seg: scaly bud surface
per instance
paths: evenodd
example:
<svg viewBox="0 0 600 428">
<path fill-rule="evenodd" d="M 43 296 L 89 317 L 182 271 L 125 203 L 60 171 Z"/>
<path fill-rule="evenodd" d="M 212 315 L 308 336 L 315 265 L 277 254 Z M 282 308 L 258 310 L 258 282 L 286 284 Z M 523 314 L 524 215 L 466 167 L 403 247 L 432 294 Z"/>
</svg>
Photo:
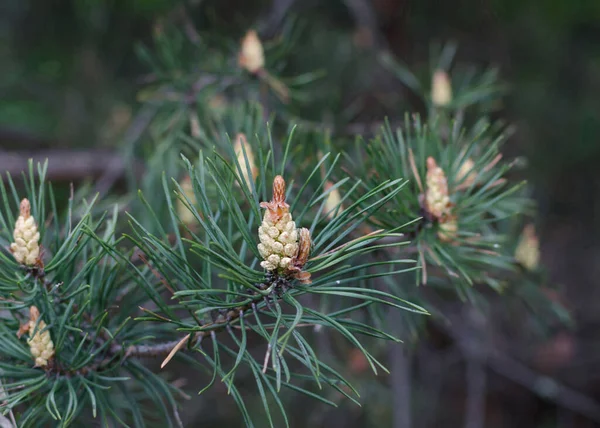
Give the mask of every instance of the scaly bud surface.
<svg viewBox="0 0 600 428">
<path fill-rule="evenodd" d="M 287 271 L 293 258 L 298 252 L 298 231 L 289 211 L 289 206 L 285 201 L 285 182 L 282 176 L 278 176 L 274 178 L 273 189 L 273 197 L 271 202 L 263 202 L 259 205 L 266 210 L 262 223 L 259 229 L 259 239 L 258 250 L 264 260 L 261 262 L 261 266 L 268 271 Z"/>
<path fill-rule="evenodd" d="M 428 157 L 427 162 L 426 189 L 425 202 L 425 208 L 429 214 L 439 220 L 449 213 L 450 203 L 447 180 L 444 171 L 440 168 L 432 157 Z"/>
</svg>

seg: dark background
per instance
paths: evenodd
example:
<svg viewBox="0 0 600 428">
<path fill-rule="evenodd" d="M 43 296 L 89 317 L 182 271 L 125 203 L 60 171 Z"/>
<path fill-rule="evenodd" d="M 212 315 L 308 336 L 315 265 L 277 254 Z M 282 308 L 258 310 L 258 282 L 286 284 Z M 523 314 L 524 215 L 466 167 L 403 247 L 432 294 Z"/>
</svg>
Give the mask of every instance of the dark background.
<svg viewBox="0 0 600 428">
<path fill-rule="evenodd" d="M 551 335 L 514 352 L 515 361 L 489 373 L 485 427 L 592 427 L 600 418 L 600 309 L 598 222 L 594 220 L 598 210 L 600 143 L 600 1 L 596 0 L 441 0 L 303 1 L 292 6 L 292 11 L 315 26 L 322 38 L 321 51 L 304 55 L 316 63 L 336 52 L 338 38 L 363 43 L 365 26 L 372 37 L 364 44 L 370 50 L 389 49 L 411 66 L 427 61 L 431 42 L 453 40 L 459 43 L 458 59 L 485 66 L 499 66 L 502 80 L 511 86 L 501 113 L 516 125 L 517 133 L 508 141 L 507 155 L 527 157 L 527 173 L 539 211 L 537 222 L 548 283 L 559 284 L 559 298 L 573 312 L 574 328 L 557 326 Z M 135 112 L 139 77 L 147 71 L 133 52 L 135 43 L 150 40 L 156 21 L 174 9 L 175 1 L 159 0 L 98 1 L 8 0 L 0 4 L 0 170 L 15 170 L 32 153 L 49 157 L 54 181 L 79 180 L 90 174 L 99 174 L 119 159 L 116 150 Z M 461 426 L 464 397 L 464 368 L 459 366 L 445 372 L 434 417 L 414 419 L 414 426 Z M 232 37 L 238 38 L 255 18 L 278 21 L 277 8 L 290 2 L 223 0 L 210 2 L 216 15 L 234 28 Z M 364 104 L 353 120 L 362 124 L 391 113 L 380 97 L 394 82 L 363 72 L 369 68 L 363 64 L 361 88 Z M 331 411 L 315 426 L 372 426 L 374 418 L 360 419 L 367 411 L 384 414 L 378 425 L 389 426 L 389 396 L 380 409 L 370 401 L 361 409 Z M 430 396 L 413 387 L 413 412 L 428 412 Z M 518 380 L 534 373 L 537 377 L 519 387 Z M 332 83 L 343 72 L 332 64 Z M 558 391 L 542 381 L 559 382 Z M 580 416 L 582 406 L 593 414 Z M 519 372 L 522 363 L 529 371 Z M 419 370 L 418 355 L 414 367 Z"/>
</svg>

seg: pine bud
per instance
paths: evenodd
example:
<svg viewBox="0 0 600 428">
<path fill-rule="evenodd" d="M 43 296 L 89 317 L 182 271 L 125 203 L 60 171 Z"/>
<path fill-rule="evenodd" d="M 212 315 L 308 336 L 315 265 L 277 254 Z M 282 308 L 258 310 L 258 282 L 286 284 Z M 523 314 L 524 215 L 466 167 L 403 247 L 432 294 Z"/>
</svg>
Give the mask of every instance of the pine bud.
<svg viewBox="0 0 600 428">
<path fill-rule="evenodd" d="M 264 53 L 262 44 L 255 30 L 249 30 L 242 41 L 241 49 L 238 55 L 238 65 L 251 73 L 256 73 L 264 67 Z"/>
<path fill-rule="evenodd" d="M 469 158 L 464 161 L 459 170 L 456 176 L 456 182 L 460 183 L 461 187 L 470 187 L 475 181 L 477 177 L 477 172 L 473 170 L 475 164 L 472 159 Z"/>
<path fill-rule="evenodd" d="M 234 151 L 237 157 L 237 162 L 239 163 L 242 173 L 242 175 L 247 185 L 249 191 L 252 192 L 252 184 L 258 175 L 258 170 L 256 166 L 254 157 L 251 146 L 247 141 L 246 137 L 243 133 L 239 133 L 236 137 L 236 140 L 234 146 Z M 247 158 L 250 169 L 247 168 L 246 159 Z"/>
<path fill-rule="evenodd" d="M 438 234 L 438 238 L 443 242 L 451 242 L 455 240 L 457 236 L 458 232 L 458 224 L 456 216 L 452 216 L 447 218 L 439 224 Z"/>
<path fill-rule="evenodd" d="M 298 268 L 302 268 L 307 263 L 311 248 L 312 243 L 309 229 L 305 228 L 301 228 L 299 231 L 299 245 L 297 254 L 294 259 L 294 265 Z"/>
<path fill-rule="evenodd" d="M 40 235 L 35 220 L 30 213 L 31 208 L 29 200 L 25 198 L 21 201 L 20 208 L 20 215 L 16 222 L 13 234 L 14 241 L 10 246 L 11 251 L 15 259 L 18 263 L 30 266 L 34 265 L 38 261 L 40 252 L 39 243 Z"/>
<path fill-rule="evenodd" d="M 450 205 L 451 207 L 449 196 L 447 180 L 444 171 L 440 168 L 432 157 L 428 157 L 427 162 L 426 187 L 425 204 L 425 208 L 430 215 L 439 220 L 449 213 Z"/>
<path fill-rule="evenodd" d="M 536 269 L 539 263 L 540 254 L 539 247 L 539 240 L 536 234 L 534 224 L 529 224 L 524 229 L 515 253 L 515 259 L 528 270 L 532 271 Z"/>
<path fill-rule="evenodd" d="M 196 220 L 194 215 L 185 202 L 178 198 L 176 204 L 177 213 L 183 224 L 189 227 L 191 225 L 195 224 Z M 192 205 L 196 204 L 196 198 L 194 193 L 193 188 L 192 182 L 190 177 L 186 176 L 179 182 L 180 186 L 183 193 L 188 199 Z"/>
<path fill-rule="evenodd" d="M 330 191 L 327 197 L 325 204 L 324 209 L 327 214 L 326 214 L 329 219 L 333 219 L 336 214 L 336 209 L 339 205 L 339 212 L 344 208 L 340 205 L 341 201 L 341 196 L 338 188 L 335 189 Z M 325 191 L 327 191 L 335 185 L 328 181 L 325 184 Z"/>
<path fill-rule="evenodd" d="M 30 319 L 28 323 L 28 329 L 31 334 L 37 326 L 35 334 L 28 339 L 27 342 L 30 348 L 31 355 L 34 357 L 36 367 L 43 367 L 48 365 L 48 361 L 53 357 L 55 353 L 53 341 L 52 342 L 49 330 L 41 331 L 47 327 L 46 323 L 42 320 L 37 322 L 40 316 L 38 308 L 34 306 L 30 306 Z"/>
<path fill-rule="evenodd" d="M 264 260 L 261 262 L 261 266 L 268 271 L 287 271 L 291 266 L 292 258 L 296 256 L 298 252 L 298 231 L 289 211 L 289 206 L 285 201 L 285 182 L 282 176 L 278 176 L 274 178 L 273 189 L 273 197 L 271 202 L 262 202 L 260 206 L 267 209 L 264 216 L 263 221 L 259 229 L 259 239 L 258 250 Z"/>
<path fill-rule="evenodd" d="M 307 284 L 311 284 L 311 273 L 301 270 L 307 262 L 311 250 L 312 242 L 309 229 L 305 228 L 300 228 L 299 233 L 298 252 L 292 260 L 291 264 L 288 269 L 294 278 L 298 280 L 300 283 Z"/>
<path fill-rule="evenodd" d="M 443 107 L 449 104 L 452 100 L 452 89 L 450 79 L 448 75 L 445 71 L 441 70 L 436 70 L 433 76 L 432 83 L 432 91 L 431 95 L 433 104 L 436 106 Z"/>
</svg>

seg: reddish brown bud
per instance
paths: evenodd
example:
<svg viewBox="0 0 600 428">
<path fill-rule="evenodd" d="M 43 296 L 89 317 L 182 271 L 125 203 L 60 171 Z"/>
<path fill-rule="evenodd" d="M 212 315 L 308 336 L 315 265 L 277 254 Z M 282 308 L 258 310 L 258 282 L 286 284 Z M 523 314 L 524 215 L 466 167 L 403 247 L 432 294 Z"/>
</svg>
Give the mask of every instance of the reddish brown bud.
<svg viewBox="0 0 600 428">
<path fill-rule="evenodd" d="M 295 258 L 294 263 L 298 268 L 301 268 L 307 263 L 311 247 L 311 240 L 310 231 L 306 228 L 301 228 L 299 231 L 299 243 L 298 252 Z"/>
<path fill-rule="evenodd" d="M 305 284 L 311 284 L 311 275 L 309 272 L 301 271 L 299 272 L 297 272 L 294 276 L 300 283 Z"/>
<path fill-rule="evenodd" d="M 285 201 L 285 181 L 282 176 L 279 175 L 275 177 L 273 184 L 273 197 L 271 202 L 261 202 L 260 205 L 263 208 L 267 208 L 272 221 L 277 222 L 285 213 L 289 212 L 289 205 Z"/>
<path fill-rule="evenodd" d="M 281 175 L 275 177 L 273 184 L 273 202 L 277 204 L 281 204 L 285 203 L 285 194 L 286 188 L 285 181 Z"/>
<path fill-rule="evenodd" d="M 310 276 L 312 275 L 308 272 L 302 271 L 302 269 L 307 262 L 310 253 L 312 241 L 311 242 L 310 231 L 306 228 L 300 228 L 299 232 L 298 251 L 296 255 L 292 260 L 290 267 L 290 271 L 294 272 L 293 276 L 303 284 L 311 284 Z"/>
<path fill-rule="evenodd" d="M 30 309 L 30 319 L 31 321 L 35 321 L 39 318 L 40 314 L 40 313 L 37 307 L 35 306 L 31 306 Z"/>
</svg>

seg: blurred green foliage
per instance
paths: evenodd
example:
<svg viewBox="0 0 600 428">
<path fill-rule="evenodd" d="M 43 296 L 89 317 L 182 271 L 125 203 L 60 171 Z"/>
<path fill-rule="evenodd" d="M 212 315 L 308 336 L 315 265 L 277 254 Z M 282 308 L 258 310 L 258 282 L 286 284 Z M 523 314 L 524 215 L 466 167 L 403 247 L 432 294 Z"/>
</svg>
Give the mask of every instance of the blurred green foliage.
<svg viewBox="0 0 600 428">
<path fill-rule="evenodd" d="M 600 2 L 592 0 L 577 1 L 555 0 L 546 2 L 506 0 L 441 2 L 412 2 L 400 1 L 373 2 L 381 15 L 388 10 L 402 10 L 402 16 L 381 16 L 381 21 L 395 18 L 398 26 L 405 26 L 402 45 L 409 64 L 423 60 L 432 41 L 453 38 L 459 42 L 461 55 L 473 60 L 500 65 L 504 79 L 510 81 L 513 89 L 507 107 L 509 115 L 518 120 L 522 131 L 520 139 L 541 181 L 548 172 L 594 162 L 600 154 L 600 145 L 595 143 L 600 134 L 600 100 L 596 95 L 600 86 Z M 105 138 L 107 127 L 119 106 L 132 104 L 136 90 L 135 82 L 144 70 L 134 52 L 135 43 L 149 40 L 159 18 L 169 14 L 177 3 L 171 0 L 87 1 L 9 1 L 4 6 L 2 33 L 2 79 L 0 83 L 0 125 L 52 138 L 67 146 L 115 144 L 114 138 Z M 340 66 L 330 70 L 324 84 L 352 81 L 354 85 L 340 85 L 339 103 L 350 109 L 358 85 L 369 84 L 369 76 L 361 71 L 361 62 L 370 61 L 369 51 L 359 56 L 349 42 L 353 21 L 342 1 L 325 4 L 309 4 L 296 12 L 320 31 L 312 31 L 303 45 L 310 51 L 311 67 L 323 61 Z M 212 24 L 241 34 L 253 19 L 268 10 L 271 2 L 208 1 Z M 307 57 L 300 56 L 296 65 L 302 69 Z M 195 21 L 208 25 L 204 17 L 193 16 Z"/>
</svg>

